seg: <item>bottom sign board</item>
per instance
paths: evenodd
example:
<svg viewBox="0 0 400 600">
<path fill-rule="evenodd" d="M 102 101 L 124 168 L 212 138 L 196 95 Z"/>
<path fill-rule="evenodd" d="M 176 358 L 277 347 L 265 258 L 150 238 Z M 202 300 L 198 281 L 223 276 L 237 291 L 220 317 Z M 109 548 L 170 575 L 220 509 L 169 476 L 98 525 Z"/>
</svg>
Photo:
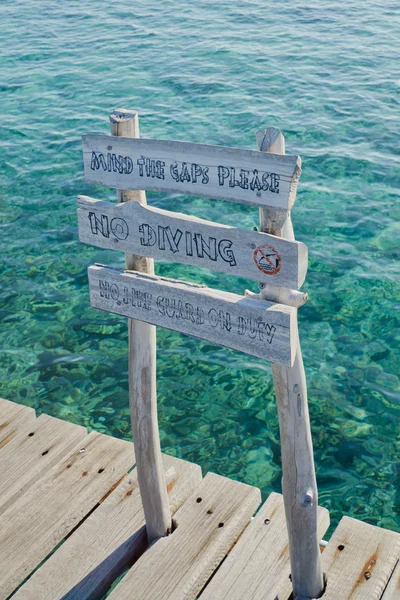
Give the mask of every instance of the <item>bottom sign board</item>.
<svg viewBox="0 0 400 600">
<path fill-rule="evenodd" d="M 78 215 L 79 237 L 81 241 L 95 246 L 148 257 L 202 267 L 276 286 L 298 290 L 304 282 L 308 264 L 308 248 L 300 242 L 291 241 L 264 233 L 231 227 L 149 206 L 145 206 L 133 201 L 119 204 L 104 202 L 80 195 L 78 199 Z"/>
<path fill-rule="evenodd" d="M 294 361 L 296 309 L 283 305 L 238 295 L 184 282 L 96 265 L 89 267 L 90 298 L 92 307 L 180 332 L 285 366 L 292 366 Z"/>
</svg>

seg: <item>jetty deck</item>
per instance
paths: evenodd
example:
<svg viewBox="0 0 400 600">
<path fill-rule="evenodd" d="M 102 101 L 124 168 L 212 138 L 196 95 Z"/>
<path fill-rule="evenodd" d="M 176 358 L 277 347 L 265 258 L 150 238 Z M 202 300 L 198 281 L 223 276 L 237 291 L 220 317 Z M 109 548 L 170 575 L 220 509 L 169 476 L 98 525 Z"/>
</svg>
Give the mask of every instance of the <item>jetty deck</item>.
<svg viewBox="0 0 400 600">
<path fill-rule="evenodd" d="M 175 600 L 289 600 L 291 593 L 289 550 L 282 496 L 273 492 L 260 509 L 261 496 L 257 488 L 210 473 L 203 478 L 199 466 L 164 454 L 163 459 L 174 526 L 173 533 L 148 547 L 136 472 L 133 444 L 42 414 L 37 417 L 34 410 L 5 400 L 0 401 L 0 598 L 20 600 L 81 600 L 108 597 L 112 599 Z M 324 600 L 370 599 L 398 600 L 400 596 L 400 535 L 344 516 L 322 554 L 323 569 L 327 578 Z M 329 525 L 329 512 L 321 507 L 318 512 L 321 539 Z"/>
</svg>

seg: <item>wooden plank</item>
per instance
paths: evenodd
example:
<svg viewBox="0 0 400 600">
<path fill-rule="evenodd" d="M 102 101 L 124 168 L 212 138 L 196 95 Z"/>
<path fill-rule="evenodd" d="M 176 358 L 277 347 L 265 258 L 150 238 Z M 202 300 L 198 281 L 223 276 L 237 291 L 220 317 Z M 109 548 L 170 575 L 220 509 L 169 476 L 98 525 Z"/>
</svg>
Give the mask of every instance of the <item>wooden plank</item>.
<svg viewBox="0 0 400 600">
<path fill-rule="evenodd" d="M 260 493 L 258 489 L 213 474 L 209 472 L 193 495 L 182 506 L 175 516 L 177 527 L 173 534 L 156 542 L 136 563 L 109 596 L 110 600 L 126 600 L 134 598 L 150 600 L 184 600 L 194 599 L 247 525 L 260 500 Z"/>
<path fill-rule="evenodd" d="M 136 466 L 145 515 L 148 540 L 152 541 L 167 534 L 171 530 L 172 524 L 162 460 L 158 424 L 156 378 L 156 331 L 154 326 L 144 322 L 128 319 L 128 340 L 129 352 L 128 356 L 129 400 L 132 430 L 136 454 Z M 112 136 L 122 136 L 128 138 L 140 138 L 138 112 L 121 109 L 109 115 Z M 126 252 L 125 257 L 126 268 L 148 274 L 154 275 L 154 263 L 153 259 Z M 117 192 L 118 202 L 140 205 L 147 205 L 146 195 L 143 190 L 119 190 Z"/>
<path fill-rule="evenodd" d="M 137 469 L 127 476 L 110 495 L 44 564 L 13 597 L 16 600 L 53 600 L 57 598 L 68 598 L 68 600 L 86 600 L 102 597 L 116 578 L 141 555 L 146 546 L 146 538 L 144 514 L 138 484 Z M 169 503 L 173 515 L 201 481 L 201 469 L 197 465 L 171 457 L 163 455 L 163 463 L 169 496 Z"/>
<path fill-rule="evenodd" d="M 219 224 L 178 213 L 171 212 L 133 202 L 118 205 L 82 196 L 78 198 L 78 215 L 79 237 L 82 242 L 96 246 L 170 261 L 202 267 L 252 280 L 266 282 L 272 285 L 298 290 L 304 282 L 308 264 L 308 251 L 306 246 L 300 242 L 284 240 L 268 234 L 240 229 Z"/>
<path fill-rule="evenodd" d="M 121 479 L 134 463 L 132 444 L 93 431 L 44 476 L 33 485 L 0 516 L 0 588 L 2 597 L 8 597 L 15 589 L 40 563 L 102 499 Z"/>
<path fill-rule="evenodd" d="M 33 408 L 27 407 L 4 399 L 0 399 L 0 448 L 9 443 L 26 424 L 35 422 L 36 418 L 35 412 Z"/>
<path fill-rule="evenodd" d="M 391 576 L 400 555 L 400 534 L 373 526 L 344 516 L 339 524 L 322 555 L 322 566 L 327 578 L 326 590 L 323 596 L 324 600 L 379 600 Z"/>
<path fill-rule="evenodd" d="M 166 191 L 227 200 L 267 207 L 288 211 L 294 204 L 297 185 L 301 170 L 301 159 L 297 156 L 264 155 L 256 151 L 162 140 L 119 138 L 115 139 L 102 135 L 83 135 L 83 150 L 85 177 L 88 182 L 128 190 L 142 189 Z"/>
<path fill-rule="evenodd" d="M 13 440 L 0 450 L 0 514 L 42 476 L 81 440 L 88 436 L 85 428 L 42 414 L 34 422 L 30 423 L 20 430 Z"/>
<path fill-rule="evenodd" d="M 268 600 L 287 600 L 291 593 L 292 587 L 289 577 L 290 571 L 289 548 L 284 509 L 283 498 L 280 494 L 272 493 L 247 528 L 201 595 L 201 600 Z M 318 515 L 319 533 L 321 540 L 329 525 L 329 511 L 319 506 Z"/>
<path fill-rule="evenodd" d="M 16 415 L 21 412 L 32 413 L 33 409 L 17 403 L 1 398 L 0 399 L 0 419 L 3 419 L 6 415 L 10 416 L 12 415 Z"/>
<path fill-rule="evenodd" d="M 400 597 L 400 556 L 397 564 L 390 578 L 387 588 L 386 588 L 382 597 L 382 600 L 398 600 Z"/>
<path fill-rule="evenodd" d="M 272 370 L 279 417 L 282 458 L 282 488 L 286 512 L 286 518 L 289 541 L 293 595 L 317 598 L 321 595 L 324 586 L 318 535 L 318 493 L 315 473 L 311 432 L 308 405 L 306 379 L 298 333 L 297 314 L 296 310 L 293 322 L 293 345 L 294 361 L 290 368 L 282 364 L 272 365 Z M 282 223 L 277 217 L 277 210 L 260 209 L 260 230 L 294 241 L 294 235 L 290 214 L 286 214 L 286 220 Z M 280 131 L 273 127 L 257 135 L 257 143 L 260 150 L 267 153 L 272 152 L 285 153 L 285 145 L 284 138 Z"/>
<path fill-rule="evenodd" d="M 293 355 L 291 341 L 291 330 L 296 309 L 282 305 L 220 291 L 193 284 L 132 272 L 125 272 L 115 269 L 99 266 L 93 266 L 88 269 L 89 277 L 91 305 L 96 308 L 168 328 L 234 349 L 267 360 L 287 365 L 292 365 Z"/>
</svg>

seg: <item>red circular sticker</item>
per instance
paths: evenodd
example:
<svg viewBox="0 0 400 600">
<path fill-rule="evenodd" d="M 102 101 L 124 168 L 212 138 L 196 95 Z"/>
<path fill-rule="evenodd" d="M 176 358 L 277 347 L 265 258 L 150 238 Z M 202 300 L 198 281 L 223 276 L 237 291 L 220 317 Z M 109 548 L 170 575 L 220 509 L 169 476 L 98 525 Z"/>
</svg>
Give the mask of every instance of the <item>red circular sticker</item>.
<svg viewBox="0 0 400 600">
<path fill-rule="evenodd" d="M 253 257 L 258 269 L 264 273 L 268 275 L 273 275 L 279 272 L 281 265 L 281 258 L 277 251 L 273 247 L 266 245 L 262 245 L 257 247 L 254 251 Z"/>
</svg>

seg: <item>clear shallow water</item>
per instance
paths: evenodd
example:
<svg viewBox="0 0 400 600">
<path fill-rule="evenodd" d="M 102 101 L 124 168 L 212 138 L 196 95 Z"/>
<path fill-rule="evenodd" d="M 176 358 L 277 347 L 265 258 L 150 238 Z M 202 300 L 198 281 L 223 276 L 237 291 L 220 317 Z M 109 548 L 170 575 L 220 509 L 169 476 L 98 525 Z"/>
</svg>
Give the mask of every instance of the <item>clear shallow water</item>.
<svg viewBox="0 0 400 600">
<path fill-rule="evenodd" d="M 3 0 L 0 7 L 0 87 L 2 114 L 0 129 L 0 319 L 0 395 L 48 413 L 122 437 L 130 437 L 127 389 L 127 337 L 124 319 L 89 308 L 86 266 L 95 262 L 122 264 L 121 256 L 78 243 L 74 197 L 80 193 L 113 200 L 116 193 L 84 183 L 80 141 L 82 133 L 108 133 L 108 115 L 115 107 L 139 108 L 143 136 L 255 148 L 255 130 L 273 125 L 282 129 L 287 139 L 287 152 L 302 155 L 303 169 L 293 220 L 297 238 L 310 246 L 309 272 L 304 289 L 310 293 L 310 302 L 300 310 L 300 330 L 307 375 L 320 502 L 330 510 L 334 525 L 343 513 L 400 531 L 399 499 L 400 479 L 400 331 L 399 74 L 399 15 L 397 2 L 297 2 L 190 2 L 143 0 L 111 4 L 84 0 L 54 3 L 47 0 Z M 177 334 L 158 329 L 158 387 L 162 450 L 201 464 L 204 468 L 260 486 L 264 495 L 280 488 L 280 447 L 277 416 L 269 363 Z M 151 204 L 246 228 L 258 224 L 258 210 L 230 203 L 162 194 L 147 194 Z M 158 272 L 241 293 L 255 283 L 180 265 L 158 264 Z"/>
</svg>

